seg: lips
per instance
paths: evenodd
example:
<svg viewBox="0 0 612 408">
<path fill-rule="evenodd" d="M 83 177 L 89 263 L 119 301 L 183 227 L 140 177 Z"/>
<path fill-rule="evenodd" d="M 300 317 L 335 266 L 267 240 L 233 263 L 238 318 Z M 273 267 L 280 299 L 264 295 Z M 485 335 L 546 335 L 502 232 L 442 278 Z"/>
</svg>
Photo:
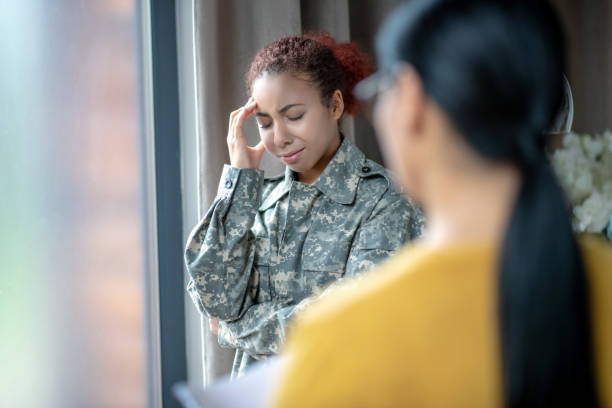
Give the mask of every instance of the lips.
<svg viewBox="0 0 612 408">
<path fill-rule="evenodd" d="M 280 157 L 282 161 L 288 164 L 294 163 L 295 162 L 299 159 L 301 155 L 304 150 L 304 148 L 298 150 L 285 155 L 281 155 Z"/>
</svg>

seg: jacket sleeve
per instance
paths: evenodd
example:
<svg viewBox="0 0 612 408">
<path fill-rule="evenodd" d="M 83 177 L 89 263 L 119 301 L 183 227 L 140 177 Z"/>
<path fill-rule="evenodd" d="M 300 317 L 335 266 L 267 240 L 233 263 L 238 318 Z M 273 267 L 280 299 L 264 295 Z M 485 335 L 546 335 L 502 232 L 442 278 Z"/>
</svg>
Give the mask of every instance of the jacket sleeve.
<svg viewBox="0 0 612 408">
<path fill-rule="evenodd" d="M 263 183 L 263 171 L 256 169 L 241 169 L 225 165 L 220 182 L 217 197 L 208 212 L 192 232 L 187 242 L 185 253 L 185 263 L 191 279 L 186 288 L 199 310 L 207 316 L 221 320 L 233 320 L 239 318 L 253 303 L 252 292 L 256 291 L 258 283 L 256 274 L 252 272 L 255 250 L 255 239 L 251 230 L 255 219 L 261 198 Z"/>
<path fill-rule="evenodd" d="M 240 319 L 229 322 L 220 322 L 219 327 L 218 339 L 220 346 L 228 348 L 238 348 L 255 358 L 259 358 L 276 354 L 285 340 L 288 325 L 293 317 L 309 301 L 309 297 L 296 305 L 286 305 L 276 302 L 268 302 L 252 305 Z"/>
<path fill-rule="evenodd" d="M 392 190 L 388 190 L 379 201 L 366 221 L 359 228 L 347 262 L 344 277 L 352 277 L 378 263 L 398 249 L 406 242 L 420 236 L 423 223 L 421 212 Z M 222 347 L 239 348 L 256 358 L 277 353 L 284 341 L 292 318 L 320 296 L 334 292 L 332 287 L 320 294 L 304 299 L 296 305 L 283 305 L 272 302 L 252 305 L 239 320 L 220 323 L 218 339 Z M 334 288 L 345 278 L 331 284 Z"/>
</svg>

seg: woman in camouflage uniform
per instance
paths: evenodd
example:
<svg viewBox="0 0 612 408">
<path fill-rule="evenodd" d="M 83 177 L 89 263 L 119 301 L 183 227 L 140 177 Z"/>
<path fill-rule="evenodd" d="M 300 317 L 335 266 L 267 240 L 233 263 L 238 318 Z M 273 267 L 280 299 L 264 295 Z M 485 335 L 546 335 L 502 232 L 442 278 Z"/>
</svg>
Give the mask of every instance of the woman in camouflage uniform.
<svg viewBox="0 0 612 408">
<path fill-rule="evenodd" d="M 192 278 L 187 288 L 198 308 L 208 317 L 221 345 L 237 349 L 232 374 L 233 378 L 255 361 L 277 353 L 284 340 L 288 323 L 294 315 L 326 286 L 342 277 L 350 277 L 382 260 L 409 240 L 421 235 L 422 215 L 394 189 L 384 168 L 369 159 L 339 131 L 339 121 L 345 112 L 354 113 L 358 105 L 351 92 L 355 84 L 372 71 L 368 58 L 353 44 L 338 44 L 328 35 L 284 37 L 263 48 L 256 56 L 247 75 L 247 87 L 251 97 L 243 107 L 231 113 L 227 140 L 231 164 L 225 166 L 214 203 L 188 239 L 185 256 L 187 268 Z M 288 165 L 284 174 L 267 179 L 258 168 L 265 149 Z M 262 142 L 253 148 L 247 145 L 242 129 L 243 121 L 252 115 L 256 117 Z"/>
</svg>

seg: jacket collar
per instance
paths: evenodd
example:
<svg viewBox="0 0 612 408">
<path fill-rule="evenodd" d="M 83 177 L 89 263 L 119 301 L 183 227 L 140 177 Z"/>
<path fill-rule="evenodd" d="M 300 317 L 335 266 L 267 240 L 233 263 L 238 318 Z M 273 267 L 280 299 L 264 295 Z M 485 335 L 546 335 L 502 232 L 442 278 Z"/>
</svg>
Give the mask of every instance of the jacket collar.
<svg viewBox="0 0 612 408">
<path fill-rule="evenodd" d="M 344 137 L 333 158 L 319 177 L 313 184 L 320 192 L 335 201 L 341 204 L 352 204 L 355 198 L 358 184 L 360 178 L 359 173 L 365 159 L 364 155 L 348 138 Z"/>
<path fill-rule="evenodd" d="M 365 160 L 364 154 L 349 140 L 344 136 L 340 145 L 334 156 L 320 176 L 312 185 L 323 194 L 332 200 L 345 205 L 352 204 L 355 198 L 360 177 L 362 166 Z M 292 170 L 287 165 L 283 181 L 276 185 L 260 206 L 258 210 L 262 211 L 270 207 L 288 193 L 295 178 Z"/>
<path fill-rule="evenodd" d="M 285 195 L 289 192 L 293 180 L 292 171 L 287 166 L 285 169 L 285 175 L 283 181 L 277 184 L 268 195 L 259 207 L 259 211 L 263 211 L 267 209 L 273 205 Z"/>
</svg>

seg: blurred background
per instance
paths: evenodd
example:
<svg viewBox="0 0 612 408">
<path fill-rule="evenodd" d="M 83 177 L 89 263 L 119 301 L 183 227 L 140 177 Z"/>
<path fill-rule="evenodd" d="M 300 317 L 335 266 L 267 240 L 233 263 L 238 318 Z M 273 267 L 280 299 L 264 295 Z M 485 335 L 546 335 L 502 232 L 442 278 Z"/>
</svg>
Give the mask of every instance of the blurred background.
<svg viewBox="0 0 612 408">
<path fill-rule="evenodd" d="M 143 266 L 142 189 L 138 87 L 138 49 L 134 0 L 46 1 L 0 1 L 1 74 L 0 79 L 0 393 L 0 407 L 127 407 L 146 406 Z"/>
</svg>

